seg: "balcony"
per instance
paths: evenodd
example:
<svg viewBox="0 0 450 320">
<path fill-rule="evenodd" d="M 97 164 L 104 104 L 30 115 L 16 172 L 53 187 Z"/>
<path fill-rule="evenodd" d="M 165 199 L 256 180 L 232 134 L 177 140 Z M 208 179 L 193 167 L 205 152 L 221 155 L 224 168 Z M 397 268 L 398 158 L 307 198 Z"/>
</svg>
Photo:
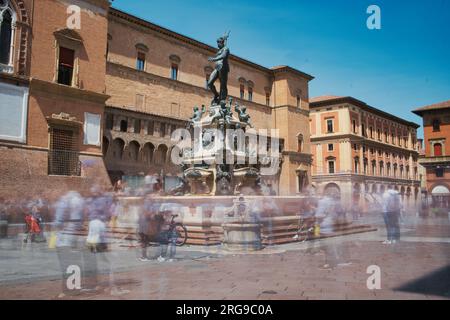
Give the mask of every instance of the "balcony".
<svg viewBox="0 0 450 320">
<path fill-rule="evenodd" d="M 436 157 L 423 157 L 419 159 L 419 164 L 424 165 L 430 165 L 446 163 L 450 164 L 450 156 L 438 156 Z"/>
</svg>

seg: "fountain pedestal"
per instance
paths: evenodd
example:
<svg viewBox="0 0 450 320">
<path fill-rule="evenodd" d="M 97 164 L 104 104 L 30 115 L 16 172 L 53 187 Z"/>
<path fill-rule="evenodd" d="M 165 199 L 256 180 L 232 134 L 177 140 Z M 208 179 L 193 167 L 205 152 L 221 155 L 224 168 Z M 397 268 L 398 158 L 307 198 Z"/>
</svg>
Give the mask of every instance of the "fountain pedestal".
<svg viewBox="0 0 450 320">
<path fill-rule="evenodd" d="M 261 225 L 253 223 L 227 223 L 223 225 L 224 237 L 223 244 L 226 249 L 232 251 L 257 251 L 263 249 L 261 238 Z"/>
</svg>

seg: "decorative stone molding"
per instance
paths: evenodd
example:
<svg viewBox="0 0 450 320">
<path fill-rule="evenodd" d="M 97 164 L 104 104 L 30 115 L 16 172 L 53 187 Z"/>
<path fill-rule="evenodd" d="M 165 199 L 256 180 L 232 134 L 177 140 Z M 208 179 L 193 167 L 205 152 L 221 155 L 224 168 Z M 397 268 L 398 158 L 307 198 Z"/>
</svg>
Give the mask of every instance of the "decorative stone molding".
<svg viewBox="0 0 450 320">
<path fill-rule="evenodd" d="M 149 52 L 149 49 L 147 45 L 146 47 L 146 45 L 142 43 L 139 43 L 135 45 L 136 49 L 143 52 L 147 52 L 145 53 Z"/>
<path fill-rule="evenodd" d="M 179 64 L 181 62 L 181 58 L 178 56 L 174 54 L 173 54 L 169 56 L 169 60 L 173 63 Z"/>
<path fill-rule="evenodd" d="M 74 44 L 76 45 L 80 45 L 83 43 L 83 39 L 80 34 L 76 31 L 71 29 L 65 28 L 64 29 L 60 29 L 56 31 L 53 33 L 55 37 L 58 41 L 69 41 Z"/>
<path fill-rule="evenodd" d="M 245 85 L 247 82 L 245 78 L 241 77 L 239 77 L 238 80 L 239 83 L 243 85 Z"/>
<path fill-rule="evenodd" d="M 72 116 L 69 114 L 62 112 L 58 114 L 53 114 L 49 117 L 46 117 L 47 121 L 50 125 L 61 125 L 75 127 L 80 127 L 84 124 L 82 122 L 78 121 L 76 117 Z"/>
</svg>

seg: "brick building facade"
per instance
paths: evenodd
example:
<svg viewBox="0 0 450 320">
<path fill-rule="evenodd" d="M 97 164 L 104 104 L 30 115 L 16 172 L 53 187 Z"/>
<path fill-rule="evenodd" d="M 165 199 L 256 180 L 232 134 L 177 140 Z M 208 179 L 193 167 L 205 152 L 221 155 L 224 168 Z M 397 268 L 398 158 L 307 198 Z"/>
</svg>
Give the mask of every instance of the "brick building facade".
<svg viewBox="0 0 450 320">
<path fill-rule="evenodd" d="M 82 26 L 80 30 L 67 29 L 68 7 L 73 2 L 61 0 L 1 0 L 0 5 L 1 22 L 0 97 L 0 157 L 2 161 L 0 168 L 0 195 L 23 196 L 54 190 L 75 189 L 84 190 L 95 181 L 102 184 L 109 184 L 109 178 L 102 158 L 101 145 L 101 125 L 107 96 L 105 92 L 105 77 L 106 63 L 105 58 L 109 2 L 105 0 L 78 1 Z"/>
<path fill-rule="evenodd" d="M 76 2 L 65 0 L 0 0 L 2 31 L 0 58 L 0 155 L 3 161 L 0 171 L 0 194 L 35 194 L 45 185 L 47 190 L 84 189 L 95 182 L 108 185 L 122 175 L 139 175 L 155 172 L 175 177 L 178 169 L 169 162 L 171 146 L 170 133 L 176 128 L 184 127 L 192 112 L 193 106 L 208 105 L 213 95 L 205 88 L 207 78 L 214 67 L 206 58 L 216 53 L 217 49 L 110 7 L 108 0 L 81 0 Z M 309 142 L 309 82 L 312 76 L 286 66 L 267 68 L 232 55 L 230 59 L 229 94 L 239 103 L 246 106 L 256 129 L 279 129 L 282 146 L 282 167 L 276 182 L 278 194 L 296 194 L 309 185 L 312 159 Z M 80 28 L 69 28 L 68 21 L 73 3 L 80 7 Z"/>
<path fill-rule="evenodd" d="M 388 188 L 395 188 L 401 193 L 406 206 L 412 208 L 419 204 L 420 198 L 420 180 L 418 164 L 419 146 L 417 135 L 417 130 L 419 126 L 372 107 L 361 101 L 351 97 L 325 96 L 311 99 L 310 103 L 311 113 L 310 118 L 312 151 L 314 162 L 312 173 L 312 179 L 318 194 L 338 192 L 348 206 L 358 204 L 367 208 L 370 204 L 370 198 L 363 195 L 381 193 Z"/>
<path fill-rule="evenodd" d="M 421 165 L 425 167 L 426 173 L 426 193 L 429 198 L 428 204 L 434 207 L 449 209 L 450 205 L 450 110 L 450 100 L 419 108 L 412 111 L 423 118 L 425 155 L 420 160 Z"/>
</svg>

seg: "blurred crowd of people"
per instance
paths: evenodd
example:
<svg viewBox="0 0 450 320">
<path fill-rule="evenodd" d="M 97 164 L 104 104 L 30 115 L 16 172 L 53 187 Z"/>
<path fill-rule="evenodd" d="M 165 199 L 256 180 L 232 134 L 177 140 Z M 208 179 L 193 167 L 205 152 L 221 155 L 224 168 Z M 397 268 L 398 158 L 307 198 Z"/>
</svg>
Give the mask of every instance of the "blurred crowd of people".
<svg viewBox="0 0 450 320">
<path fill-rule="evenodd" d="M 66 271 L 73 265 L 82 266 L 83 273 L 89 279 L 80 290 L 98 290 L 97 271 L 99 262 L 107 266 L 109 277 L 109 287 L 112 294 L 121 294 L 122 290 L 115 284 L 114 273 L 114 253 L 111 249 L 112 234 L 119 218 L 125 211 L 118 197 L 130 195 L 129 187 L 121 180 L 117 180 L 112 190 L 106 190 L 99 185 L 93 185 L 87 193 L 69 191 L 57 197 L 54 190 L 50 197 L 40 193 L 36 197 L 19 200 L 4 199 L 0 198 L 0 220 L 20 222 L 19 216 L 26 225 L 26 237 L 23 242 L 55 242 L 63 278 L 63 292 L 67 292 L 67 283 L 71 274 Z M 137 235 L 139 243 L 138 260 L 144 262 L 154 259 L 160 262 L 173 260 L 176 253 L 176 234 L 172 234 L 166 229 L 168 215 L 176 214 L 177 208 L 169 207 L 153 199 L 152 195 L 160 195 L 163 191 L 162 179 L 156 175 L 147 175 L 143 186 L 136 195 L 146 196 L 141 213 L 137 219 Z M 344 208 L 339 194 L 332 194 L 321 197 L 312 196 L 299 203 L 300 231 L 313 239 L 317 237 L 333 237 L 342 225 L 346 223 L 348 210 L 355 221 L 361 216 L 356 205 L 347 210 Z M 274 220 L 263 218 L 280 216 L 281 210 L 271 196 L 264 197 L 250 205 L 242 194 L 235 205 L 235 210 L 227 215 L 229 219 L 239 217 L 249 222 L 260 223 L 263 219 L 269 234 L 272 233 Z M 396 190 L 387 189 L 383 195 L 375 199 L 379 205 L 386 226 L 387 234 L 386 244 L 396 244 L 400 239 L 400 221 L 402 214 L 402 206 L 400 194 Z M 348 255 L 336 241 L 329 241 L 325 247 L 325 263 L 322 267 L 326 269 L 349 263 Z M 148 253 L 148 247 L 155 243 L 159 249 L 159 253 L 151 258 Z M 316 242 L 310 242 L 309 251 L 314 254 L 318 252 Z M 44 230 L 51 231 L 51 237 L 47 240 L 44 235 Z M 52 222 L 50 227 L 45 228 L 44 222 Z M 300 238 L 298 233 L 294 238 Z"/>
</svg>

